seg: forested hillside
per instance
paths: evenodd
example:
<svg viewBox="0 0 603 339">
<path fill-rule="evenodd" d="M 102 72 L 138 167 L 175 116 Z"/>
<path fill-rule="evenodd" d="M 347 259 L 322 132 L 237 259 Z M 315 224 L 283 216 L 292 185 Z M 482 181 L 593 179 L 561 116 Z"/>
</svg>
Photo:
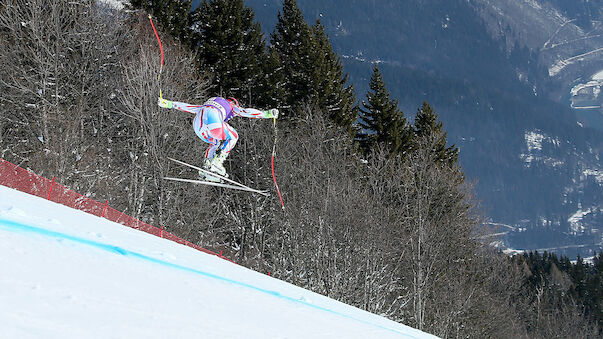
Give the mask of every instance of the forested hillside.
<svg viewBox="0 0 603 339">
<path fill-rule="evenodd" d="M 384 79 L 402 111 L 411 119 L 421 101 L 428 101 L 438 113 L 448 132 L 449 141 L 461 149 L 459 161 L 469 180 L 476 183 L 476 191 L 485 215 L 495 223 L 507 224 L 504 246 L 519 249 L 548 249 L 574 258 L 578 255 L 587 256 L 602 246 L 601 194 L 595 194 L 603 188 L 603 169 L 600 161 L 603 138 L 603 115 L 600 109 L 574 110 L 570 108 L 570 90 L 576 83 L 585 83 L 596 70 L 603 70 L 603 46 L 600 1 L 497 0 L 377 1 L 334 0 L 330 1 L 305 0 L 298 3 L 308 22 L 321 21 L 344 65 L 359 100 L 364 100 L 374 64 L 378 63 Z M 268 35 L 273 31 L 281 4 L 276 0 L 245 0 L 257 12 L 257 16 Z"/>
<path fill-rule="evenodd" d="M 415 103 L 411 114 L 400 110 L 397 97 L 389 91 L 384 66 L 373 67 L 360 106 L 343 66 L 320 22 L 307 23 L 294 0 L 284 0 L 268 43 L 252 11 L 242 0 L 210 0 L 191 12 L 190 2 L 134 0 L 128 11 L 117 11 L 105 4 L 48 0 L 9 0 L 0 5 L 0 59 L 6 70 L 0 74 L 0 157 L 49 177 L 56 176 L 63 184 L 97 200 L 110 199 L 113 205 L 133 216 L 231 258 L 244 265 L 308 289 L 442 337 L 586 337 L 600 336 L 601 271 L 599 253 L 593 265 L 547 256 L 508 257 L 484 245 L 484 218 L 477 206 L 473 188 L 458 160 L 465 150 L 448 139 L 447 125 L 440 120 L 438 108 L 423 100 Z M 164 98 L 199 104 L 212 95 L 236 96 L 244 106 L 281 109 L 275 129 L 272 120 L 234 119 L 233 124 L 242 135 L 225 166 L 232 177 L 253 187 L 272 188 L 271 155 L 276 150 L 275 170 L 285 205 L 283 209 L 274 189 L 271 197 L 165 181 L 164 176 L 194 178 L 197 174 L 172 165 L 168 156 L 199 165 L 206 145 L 193 134 L 191 115 L 156 106 L 160 90 Z M 147 15 L 153 14 L 162 40 L 165 62 L 162 68 L 160 49 Z"/>
</svg>

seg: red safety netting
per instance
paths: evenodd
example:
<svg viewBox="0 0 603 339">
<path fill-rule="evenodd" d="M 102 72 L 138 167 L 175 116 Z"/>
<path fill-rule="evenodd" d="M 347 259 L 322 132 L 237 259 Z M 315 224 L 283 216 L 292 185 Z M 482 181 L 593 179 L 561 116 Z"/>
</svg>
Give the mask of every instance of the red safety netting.
<svg viewBox="0 0 603 339">
<path fill-rule="evenodd" d="M 123 225 L 129 227 L 167 239 L 180 244 L 194 248 L 205 253 L 215 255 L 227 260 L 227 259 L 218 254 L 198 246 L 161 229 L 143 222 L 111 207 L 108 206 L 108 200 L 104 203 L 99 202 L 84 196 L 57 183 L 55 179 L 50 180 L 20 167 L 0 158 L 0 185 L 15 189 L 19 191 L 41 197 L 60 204 L 98 216 Z"/>
</svg>

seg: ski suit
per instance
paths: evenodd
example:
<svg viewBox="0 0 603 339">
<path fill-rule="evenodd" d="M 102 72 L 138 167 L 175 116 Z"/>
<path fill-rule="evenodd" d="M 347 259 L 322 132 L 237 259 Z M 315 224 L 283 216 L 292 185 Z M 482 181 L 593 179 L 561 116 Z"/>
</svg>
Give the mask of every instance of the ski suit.
<svg viewBox="0 0 603 339">
<path fill-rule="evenodd" d="M 235 145 L 238 139 L 238 134 L 236 130 L 226 122 L 235 116 L 239 116 L 249 118 L 272 118 L 270 111 L 262 111 L 252 108 L 242 108 L 221 97 L 212 97 L 201 105 L 192 105 L 185 103 L 173 101 L 173 108 L 183 111 L 195 114 L 193 125 L 194 130 L 198 137 L 210 145 L 205 154 L 205 158 L 209 160 L 214 158 L 217 150 L 221 147 L 221 152 L 229 153 Z"/>
</svg>

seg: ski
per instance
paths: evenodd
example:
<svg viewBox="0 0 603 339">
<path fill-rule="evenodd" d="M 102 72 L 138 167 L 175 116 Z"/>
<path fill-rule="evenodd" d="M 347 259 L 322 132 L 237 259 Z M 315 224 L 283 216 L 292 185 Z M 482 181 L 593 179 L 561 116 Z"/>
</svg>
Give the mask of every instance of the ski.
<svg viewBox="0 0 603 339">
<path fill-rule="evenodd" d="M 224 181 L 233 184 L 231 185 L 225 184 L 199 180 L 186 179 L 182 179 L 178 181 L 186 181 L 190 180 L 196 183 L 205 183 L 212 186 L 225 187 L 229 188 L 238 187 L 242 188 L 247 191 L 254 192 L 268 196 L 268 191 L 258 190 L 242 184 L 238 182 L 215 173 L 193 165 L 184 162 L 179 160 L 168 157 L 168 159 L 177 163 L 197 170 L 218 178 Z M 177 178 L 171 178 L 174 179 L 179 179 Z"/>
<path fill-rule="evenodd" d="M 240 186 L 249 189 L 254 189 L 226 177 L 210 171 L 190 164 L 184 162 L 173 158 L 168 157 L 168 159 L 182 165 L 192 168 L 210 175 L 210 176 L 215 177 L 216 177 L 222 180 L 238 186 Z"/>
<path fill-rule="evenodd" d="M 168 177 L 164 177 L 163 179 L 167 180 L 183 182 L 213 186 L 226 188 L 257 193 L 265 196 L 269 196 L 269 193 L 266 191 L 257 190 L 252 188 L 233 185 L 215 182 L 197 180 L 189 179 L 178 178 Z"/>
</svg>

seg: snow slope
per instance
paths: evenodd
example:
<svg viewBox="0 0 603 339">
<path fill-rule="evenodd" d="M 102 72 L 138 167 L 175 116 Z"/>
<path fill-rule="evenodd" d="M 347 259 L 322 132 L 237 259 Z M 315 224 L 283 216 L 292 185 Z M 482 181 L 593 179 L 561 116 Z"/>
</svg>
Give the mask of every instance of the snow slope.
<svg viewBox="0 0 603 339">
<path fill-rule="evenodd" d="M 2 338 L 266 338 L 435 338 L 430 335 L 245 268 L 205 253 L 39 198 L 0 186 L 0 330 Z"/>
</svg>

